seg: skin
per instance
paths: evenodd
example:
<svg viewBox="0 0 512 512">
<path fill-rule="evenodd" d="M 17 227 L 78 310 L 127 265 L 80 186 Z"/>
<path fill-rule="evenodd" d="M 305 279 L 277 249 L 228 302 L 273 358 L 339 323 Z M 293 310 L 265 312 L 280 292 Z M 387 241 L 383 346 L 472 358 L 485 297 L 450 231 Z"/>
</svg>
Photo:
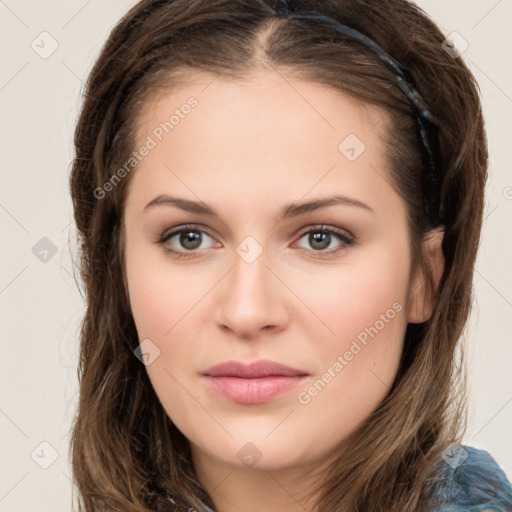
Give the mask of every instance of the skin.
<svg viewBox="0 0 512 512">
<path fill-rule="evenodd" d="M 124 212 L 126 276 L 130 302 L 140 340 L 150 339 L 161 353 L 147 368 L 152 385 L 167 414 L 190 441 L 197 475 L 220 511 L 306 511 L 304 495 L 335 448 L 371 414 L 385 397 L 397 371 L 407 322 L 425 321 L 431 314 L 423 276 L 410 276 L 411 260 L 404 202 L 386 179 L 384 148 L 380 131 L 386 127 L 386 113 L 376 106 L 365 106 L 326 86 L 282 76 L 272 71 L 262 71 L 246 82 L 226 81 L 199 73 L 187 84 L 160 94 L 144 105 L 137 130 L 140 143 L 192 95 L 199 103 L 143 160 L 132 174 Z M 310 373 L 304 384 L 264 404 L 240 405 L 210 391 L 199 374 L 215 364 L 232 359 L 246 362 L 268 358 Z M 298 394 L 309 389 L 351 345 L 358 335 L 396 304 L 402 308 L 307 405 L 299 402 Z M 166 231 L 187 224 L 195 224 L 204 231 L 201 244 L 191 259 L 175 258 L 156 242 Z M 283 205 L 320 198 L 339 193 L 367 204 L 372 210 L 350 205 L 334 205 L 288 219 L 277 219 Z M 143 210 L 159 193 L 207 203 L 219 216 L 189 213 L 169 204 Z M 307 228 L 323 225 L 350 233 L 357 243 L 348 245 L 334 235 L 324 249 L 308 240 Z M 424 246 L 436 280 L 442 275 L 441 233 L 434 232 Z M 355 161 L 349 161 L 337 148 L 348 134 L 356 134 L 367 148 Z M 253 237 L 264 251 L 249 264 L 235 250 L 247 236 Z M 250 441 L 262 458 L 250 468 L 236 454 Z M 179 252 L 187 252 L 178 234 L 165 243 Z M 313 252 L 324 250 L 324 257 Z"/>
</svg>

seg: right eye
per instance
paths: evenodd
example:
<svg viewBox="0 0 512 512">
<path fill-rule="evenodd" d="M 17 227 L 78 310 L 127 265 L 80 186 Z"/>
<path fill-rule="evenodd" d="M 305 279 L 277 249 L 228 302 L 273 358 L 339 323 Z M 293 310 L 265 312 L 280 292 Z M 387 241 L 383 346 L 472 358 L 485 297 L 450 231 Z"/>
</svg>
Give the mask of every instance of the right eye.
<svg viewBox="0 0 512 512">
<path fill-rule="evenodd" d="M 179 258 L 188 258 L 195 257 L 194 252 L 200 249 L 205 235 L 210 238 L 212 238 L 203 230 L 194 225 L 187 225 L 168 231 L 163 234 L 158 242 L 163 248 L 165 252 Z M 181 245 L 181 249 L 173 248 L 171 242 L 173 238 L 177 238 L 175 243 Z"/>
</svg>

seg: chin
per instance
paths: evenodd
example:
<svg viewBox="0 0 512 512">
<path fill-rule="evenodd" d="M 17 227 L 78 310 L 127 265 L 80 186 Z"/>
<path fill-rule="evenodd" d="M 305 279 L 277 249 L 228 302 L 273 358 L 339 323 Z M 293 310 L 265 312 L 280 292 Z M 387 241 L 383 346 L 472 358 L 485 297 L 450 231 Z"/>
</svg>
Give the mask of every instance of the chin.
<svg viewBox="0 0 512 512">
<path fill-rule="evenodd" d="M 297 449 L 297 442 L 289 439 L 288 443 L 281 437 L 276 436 L 275 439 L 265 438 L 268 432 L 263 435 L 253 436 L 248 432 L 240 437 L 236 436 L 225 443 L 212 446 L 206 444 L 201 447 L 201 450 L 207 452 L 214 458 L 227 465 L 240 469 L 274 471 L 289 468 L 289 467 L 306 463 L 308 458 L 307 454 Z"/>
</svg>

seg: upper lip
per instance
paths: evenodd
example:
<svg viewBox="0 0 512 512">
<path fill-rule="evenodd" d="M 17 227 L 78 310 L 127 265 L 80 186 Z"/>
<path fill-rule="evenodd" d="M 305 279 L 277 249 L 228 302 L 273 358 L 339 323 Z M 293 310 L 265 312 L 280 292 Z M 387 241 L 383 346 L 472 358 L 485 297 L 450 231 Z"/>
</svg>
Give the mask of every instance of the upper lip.
<svg viewBox="0 0 512 512">
<path fill-rule="evenodd" d="M 227 361 L 216 365 L 203 372 L 204 375 L 215 377 L 223 376 L 247 378 L 257 378 L 269 376 L 301 376 L 308 375 L 308 373 L 271 360 L 258 360 L 248 364 L 236 361 Z"/>
</svg>

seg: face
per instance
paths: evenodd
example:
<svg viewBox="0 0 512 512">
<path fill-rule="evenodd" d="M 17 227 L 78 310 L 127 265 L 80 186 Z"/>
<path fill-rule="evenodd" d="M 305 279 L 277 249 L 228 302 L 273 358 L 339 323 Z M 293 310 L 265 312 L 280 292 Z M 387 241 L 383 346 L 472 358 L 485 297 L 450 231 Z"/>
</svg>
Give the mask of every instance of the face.
<svg viewBox="0 0 512 512">
<path fill-rule="evenodd" d="M 342 94 L 321 85 L 262 72 L 246 82 L 225 81 L 205 75 L 195 75 L 196 80 L 157 97 L 143 108 L 138 129 L 139 144 L 150 148 L 131 175 L 124 213 L 126 275 L 130 302 L 139 337 L 147 356 L 146 369 L 155 391 L 169 417 L 191 443 L 195 457 L 207 457 L 241 469 L 257 462 L 257 467 L 268 470 L 311 464 L 325 457 L 376 409 L 388 392 L 398 369 L 406 326 L 411 314 L 411 257 L 404 202 L 388 182 L 384 147 L 379 130 L 386 125 L 385 113 L 377 107 L 364 107 Z M 297 377 L 264 368 L 260 377 L 204 376 L 211 367 L 230 360 L 246 364 L 262 360 L 277 362 L 300 371 Z M 165 122 L 177 110 L 172 129 Z M 165 195 L 180 201 L 161 199 L 154 199 Z M 340 200 L 314 204 L 335 197 Z"/>
</svg>

